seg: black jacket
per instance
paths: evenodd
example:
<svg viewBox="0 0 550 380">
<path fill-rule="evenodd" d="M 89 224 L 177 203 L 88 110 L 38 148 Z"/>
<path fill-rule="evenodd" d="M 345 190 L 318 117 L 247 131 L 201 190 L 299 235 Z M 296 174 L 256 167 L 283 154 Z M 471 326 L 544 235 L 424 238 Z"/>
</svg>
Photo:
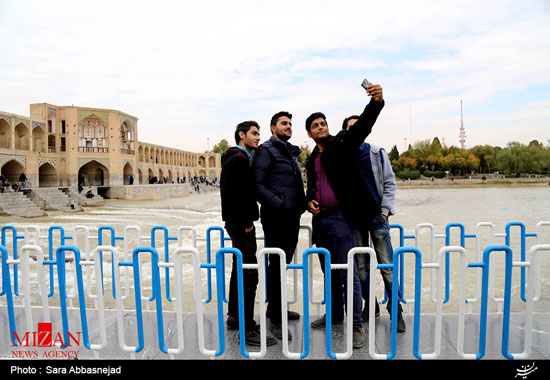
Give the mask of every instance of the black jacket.
<svg viewBox="0 0 550 380">
<path fill-rule="evenodd" d="M 360 169 L 358 155 L 360 146 L 370 133 L 377 118 L 385 103 L 379 104 L 372 100 L 365 108 L 358 121 L 348 130 L 342 130 L 335 136 L 329 135 L 325 144 L 324 150 L 321 154 L 321 162 L 345 218 L 350 226 L 354 228 L 365 224 L 369 216 L 374 216 L 380 214 L 380 207 L 372 195 Z M 316 185 L 315 157 L 320 153 L 318 147 L 315 147 L 306 164 L 307 180 L 307 201 L 315 199 Z"/>
<path fill-rule="evenodd" d="M 261 206 L 261 218 L 276 218 L 282 216 L 299 216 L 305 211 L 306 207 L 304 187 L 300 167 L 297 158 L 301 152 L 300 148 L 289 143 L 285 143 L 272 136 L 271 138 L 259 146 L 254 155 L 252 166 L 254 176 L 257 199 Z"/>
<path fill-rule="evenodd" d="M 252 172 L 249 159 L 245 152 L 241 149 L 236 147 L 232 147 L 225 152 L 221 158 L 222 168 L 220 179 L 220 189 L 222 212 L 222 219 L 229 225 L 247 228 L 252 226 L 253 222 L 259 218 L 259 213 L 256 199 Z"/>
</svg>

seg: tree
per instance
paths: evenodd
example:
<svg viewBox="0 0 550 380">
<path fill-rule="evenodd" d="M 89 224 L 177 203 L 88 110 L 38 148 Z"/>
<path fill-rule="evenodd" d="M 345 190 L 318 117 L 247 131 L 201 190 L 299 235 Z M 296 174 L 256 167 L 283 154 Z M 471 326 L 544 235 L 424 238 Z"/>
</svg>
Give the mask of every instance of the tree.
<svg viewBox="0 0 550 380">
<path fill-rule="evenodd" d="M 495 168 L 496 162 L 496 152 L 495 148 L 489 145 L 477 145 L 470 149 L 470 152 L 478 158 L 480 162 L 479 168 L 480 172 L 489 173 Z"/>
<path fill-rule="evenodd" d="M 307 160 L 311 153 L 309 146 L 305 145 L 303 145 L 299 148 L 301 148 L 301 152 L 298 157 L 298 159 L 299 163 L 302 168 L 305 168 L 305 164 Z"/>
<path fill-rule="evenodd" d="M 400 168 L 404 168 L 415 169 L 417 166 L 417 161 L 416 159 L 404 156 L 401 156 L 398 160 L 398 164 Z"/>
<path fill-rule="evenodd" d="M 389 154 L 389 158 L 390 162 L 394 161 L 399 159 L 399 154 L 398 149 L 396 145 L 394 145 L 391 150 Z"/>
<path fill-rule="evenodd" d="M 227 140 L 223 139 L 221 141 L 212 148 L 212 152 L 222 154 L 226 152 L 229 147 L 229 144 Z"/>
<path fill-rule="evenodd" d="M 432 142 L 431 147 L 431 153 L 434 154 L 435 154 L 441 151 L 443 147 L 438 137 L 435 137 Z"/>
</svg>

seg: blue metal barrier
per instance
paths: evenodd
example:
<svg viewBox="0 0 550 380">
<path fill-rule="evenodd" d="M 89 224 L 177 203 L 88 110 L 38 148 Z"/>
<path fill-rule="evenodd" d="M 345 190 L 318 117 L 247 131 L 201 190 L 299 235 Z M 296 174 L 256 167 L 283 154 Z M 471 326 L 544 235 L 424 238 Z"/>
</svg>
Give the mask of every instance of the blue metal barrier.
<svg viewBox="0 0 550 380">
<path fill-rule="evenodd" d="M 67 296 L 66 287 L 65 254 L 66 251 L 72 251 L 75 256 L 75 262 L 77 274 L 77 279 L 81 325 L 84 342 L 86 348 L 90 349 L 87 319 L 86 312 L 85 295 L 81 268 L 80 263 L 81 258 L 79 248 L 72 246 L 68 246 L 62 245 L 56 249 L 56 260 L 46 261 L 43 264 L 57 265 L 58 275 L 59 296 L 61 309 L 64 340 L 66 345 L 69 341 L 69 327 L 66 300 Z M 66 348 L 66 346 L 61 346 L 61 348 Z"/>
<path fill-rule="evenodd" d="M 10 332 L 10 336 L 13 344 L 15 345 L 15 338 L 13 333 L 17 331 L 16 328 L 14 307 L 13 302 L 13 298 L 11 286 L 11 278 L 8 263 L 7 265 L 8 257 L 8 252 L 6 248 L 2 245 L 0 245 L 0 251 L 2 254 L 2 286 L 3 290 L 1 295 L 6 295 L 7 302 L 8 316 Z"/>
<path fill-rule="evenodd" d="M 309 248 L 304 251 L 302 263 L 303 275 L 304 318 L 304 350 L 301 355 L 301 359 L 308 356 L 310 349 L 310 340 L 309 336 L 310 332 L 309 315 L 309 288 L 307 279 L 309 278 L 309 256 L 313 254 L 321 254 L 324 256 L 325 274 L 324 291 L 325 295 L 326 315 L 326 331 L 331 331 L 332 322 L 331 281 L 331 273 L 330 252 L 324 248 Z M 332 334 L 326 333 L 326 354 L 331 358 L 335 360 L 336 356 L 332 351 Z M 292 267 L 299 268 L 297 266 Z"/>
<path fill-rule="evenodd" d="M 111 251 L 113 273 L 115 277 L 115 266 L 133 267 L 138 337 L 138 345 L 134 352 L 141 352 L 144 347 L 143 314 L 141 296 L 140 253 L 151 253 L 152 295 L 148 301 L 155 300 L 159 350 L 166 354 L 170 352 L 165 344 L 164 333 L 160 267 L 165 266 L 166 299 L 171 302 L 169 279 L 170 256 L 169 241 L 179 239 L 169 236 L 167 227 L 157 226 L 151 229 L 151 247 L 140 246 L 134 249 L 131 262 L 114 260 L 115 253 Z M 199 265 L 208 271 L 208 298 L 203 302 L 208 303 L 212 298 L 210 270 L 216 270 L 219 347 L 214 356 L 220 356 L 225 352 L 224 305 L 227 301 L 225 293 L 225 254 L 233 254 L 236 261 L 239 307 L 239 319 L 240 353 L 247 358 L 253 357 L 245 348 L 243 277 L 242 253 L 237 249 L 224 247 L 226 238 L 222 227 L 211 227 L 207 229 L 206 244 L 207 262 Z M 491 245 L 485 248 L 482 262 L 471 262 L 466 265 L 470 268 L 481 268 L 482 274 L 479 345 L 475 358 L 480 359 L 485 356 L 486 343 L 490 257 L 493 252 L 505 252 L 505 262 L 502 340 L 502 355 L 509 360 L 515 357 L 508 352 L 513 256 L 511 245 L 511 227 L 520 227 L 521 264 L 525 262 L 526 237 L 538 237 L 538 233 L 526 233 L 525 224 L 516 222 L 506 224 L 505 245 Z M 81 325 L 85 348 L 91 349 L 86 311 L 86 296 L 81 266 L 91 264 L 82 262 L 80 249 L 74 245 L 67 245 L 66 241 L 72 239 L 61 226 L 51 226 L 48 230 L 48 259 L 41 264 L 50 268 L 50 297 L 54 295 L 54 268 L 58 273 L 58 291 L 65 342 L 68 342 L 67 286 L 65 252 L 73 252 Z M 400 281 L 393 281 L 393 291 L 395 295 L 404 282 L 404 253 L 413 253 L 415 257 L 413 353 L 416 358 L 423 359 L 419 352 L 421 304 L 422 252 L 416 247 L 406 246 L 405 239 L 415 238 L 415 235 L 406 235 L 401 225 L 391 225 L 400 230 L 400 246 L 394 250 L 393 264 L 377 264 L 376 269 L 392 268 L 394 274 Z M 23 238 L 14 226 L 3 226 L 2 231 L 2 244 L 0 250 L 2 257 L 2 290 L 0 296 L 6 295 L 6 299 L 11 340 L 15 344 L 14 334 L 17 330 L 15 317 L 14 296 L 19 296 L 17 285 L 19 258 L 17 240 Z M 324 284 L 326 315 L 326 332 L 332 328 L 331 271 L 330 252 L 323 248 L 308 248 L 302 253 L 302 264 L 286 264 L 286 269 L 303 270 L 304 333 L 303 350 L 298 356 L 305 359 L 310 353 L 309 298 L 309 278 L 311 271 L 308 258 L 313 254 L 323 254 L 325 265 Z M 398 297 L 392 297 L 391 332 L 391 351 L 386 355 L 386 359 L 392 359 L 396 357 Z M 464 248 L 466 238 L 477 238 L 477 234 L 466 234 L 464 225 L 450 222 L 445 229 L 445 247 L 450 245 L 451 229 L 458 228 L 460 232 L 460 247 Z M 164 232 L 165 263 L 159 263 L 159 254 L 155 247 L 155 234 L 158 230 Z M 111 231 L 111 246 L 116 247 L 116 241 L 125 239 L 116 235 L 114 228 L 102 225 L 98 231 L 98 246 L 103 244 L 103 231 Z M 214 231 L 220 232 L 220 249 L 216 250 L 215 263 L 212 263 L 210 253 L 212 246 L 210 235 Z M 449 252 L 445 252 L 445 293 L 443 304 L 449 300 Z M 531 299 L 526 294 L 525 264 L 521 265 L 521 299 L 525 302 Z M 339 356 L 332 351 L 332 334 L 326 333 L 326 355 L 333 360 Z M 13 236 L 13 254 L 11 259 L 7 247 L 6 231 L 11 231 Z M 54 231 L 59 231 L 60 245 L 54 251 L 53 238 Z M 100 249 L 101 278 L 100 283 L 103 290 L 103 262 Z M 113 285 L 113 299 L 117 295 Z M 13 275 L 9 268 L 13 265 Z M 12 277 L 14 286 L 10 285 Z"/>
<path fill-rule="evenodd" d="M 1 245 L 6 247 L 6 231 L 11 229 L 13 237 L 13 260 L 17 260 L 18 257 L 17 240 L 23 236 L 17 236 L 17 229 L 13 226 L 4 226 L 1 231 Z M 16 296 L 19 296 L 18 281 L 18 275 L 17 264 L 14 264 L 14 292 Z M 0 297 L 5 294 L 4 287 L 0 293 Z M 6 251 L 6 255 L 8 255 L 7 250 Z"/>
<path fill-rule="evenodd" d="M 476 359 L 480 359 L 485 355 L 486 337 L 487 315 L 488 291 L 489 256 L 492 252 L 499 251 L 504 251 L 506 255 L 505 278 L 505 287 L 504 292 L 505 296 L 504 307 L 503 333 L 502 337 L 503 353 L 504 351 L 504 347 L 508 345 L 509 320 L 510 308 L 511 277 L 512 261 L 512 251 L 510 247 L 506 246 L 490 246 L 484 250 L 482 263 L 471 263 L 467 265 L 470 267 L 479 267 L 483 268 L 482 297 L 480 320 L 480 333 L 479 350 L 476 355 Z"/>
</svg>

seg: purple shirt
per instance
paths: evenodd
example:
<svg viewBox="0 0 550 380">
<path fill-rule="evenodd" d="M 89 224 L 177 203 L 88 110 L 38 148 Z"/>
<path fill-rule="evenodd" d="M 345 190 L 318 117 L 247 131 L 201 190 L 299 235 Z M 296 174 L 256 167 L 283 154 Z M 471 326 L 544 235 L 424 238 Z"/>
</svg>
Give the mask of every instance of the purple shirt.
<svg viewBox="0 0 550 380">
<path fill-rule="evenodd" d="M 324 169 L 321 163 L 321 154 L 317 154 L 315 158 L 316 185 L 316 199 L 319 203 L 320 207 L 327 208 L 336 208 L 340 206 L 337 199 L 329 182 Z"/>
</svg>

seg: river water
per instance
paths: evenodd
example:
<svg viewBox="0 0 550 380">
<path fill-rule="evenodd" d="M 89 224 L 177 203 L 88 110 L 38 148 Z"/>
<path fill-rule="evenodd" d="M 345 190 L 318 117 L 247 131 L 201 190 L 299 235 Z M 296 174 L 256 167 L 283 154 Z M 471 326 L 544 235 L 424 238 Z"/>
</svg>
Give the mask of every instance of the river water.
<svg viewBox="0 0 550 380">
<path fill-rule="evenodd" d="M 537 222 L 550 220 L 550 185 L 520 186 L 438 187 L 434 186 L 400 186 L 395 201 L 396 214 L 390 218 L 390 223 L 403 226 L 406 235 L 415 235 L 416 226 L 427 223 L 433 225 L 436 237 L 432 248 L 429 228 L 423 228 L 418 231 L 418 241 L 406 238 L 405 243 L 409 246 L 417 244 L 422 254 L 422 263 L 431 262 L 432 249 L 435 255 L 444 244 L 445 226 L 450 223 L 462 223 L 466 234 L 476 234 L 476 224 L 483 222 L 492 222 L 496 235 L 504 233 L 508 222 L 522 222 L 528 234 L 535 233 Z M 25 219 L 0 216 L 0 225 L 16 227 L 19 235 L 23 235 L 26 226 L 39 227 L 41 236 L 47 236 L 49 226 L 62 226 L 68 235 L 72 235 L 75 227 L 84 225 L 90 229 L 90 236 L 96 237 L 99 226 L 114 227 L 117 236 L 124 236 L 125 227 L 136 226 L 141 229 L 142 245 L 150 246 L 151 229 L 156 226 L 165 226 L 172 237 L 177 237 L 180 226 L 192 226 L 196 231 L 198 239 L 196 245 L 201 255 L 201 262 L 206 263 L 206 246 L 203 239 L 209 226 L 223 226 L 218 192 L 209 193 L 159 201 L 133 201 L 107 200 L 106 205 L 75 213 L 49 212 L 48 217 Z M 535 303 L 535 311 L 550 312 L 550 251 L 540 254 L 541 278 L 540 300 Z M 408 305 L 407 311 L 412 312 L 415 292 L 414 255 L 406 253 L 404 261 L 404 295 Z M 458 274 L 459 254 L 451 254 L 450 300 L 444 307 L 445 312 L 456 313 L 458 293 L 461 285 Z M 433 312 L 435 307 L 432 298 L 432 275 L 435 269 L 423 269 L 420 282 L 422 312 Z M 302 274 L 289 270 L 288 291 L 292 309 L 302 311 Z M 481 269 L 469 268 L 466 281 L 467 297 L 476 301 L 470 303 L 473 312 L 479 311 L 479 285 Z M 185 262 L 182 275 L 184 284 L 183 311 L 195 311 L 195 303 L 192 297 L 192 268 L 190 259 Z M 504 285 L 504 255 L 495 251 L 494 298 L 502 298 Z M 526 304 L 521 301 L 520 268 L 515 268 L 513 272 L 512 297 L 512 311 L 523 311 Z M 111 292 L 112 286 L 110 255 L 105 253 L 104 261 L 110 265 L 104 265 L 105 305 L 110 308 L 116 308 Z M 323 279 L 316 259 L 311 261 L 314 266 L 312 298 L 316 304 L 323 298 Z M 478 234 L 480 252 L 489 244 L 504 244 L 505 240 L 500 235 L 491 240 L 489 227 L 481 227 Z M 34 305 L 42 305 L 37 286 L 36 261 L 31 260 L 31 291 Z M 142 277 L 144 296 L 151 296 L 151 266 L 144 258 Z M 511 246 L 514 251 L 514 261 L 520 261 L 520 228 L 512 227 L 511 232 Z M 128 273 L 128 288 L 124 302 L 125 309 L 134 309 L 133 273 Z M 475 240 L 466 238 L 467 262 L 479 262 Z M 550 225 L 541 227 L 538 244 L 550 244 Z M 66 243 L 76 245 L 85 254 L 84 236 L 75 231 L 73 240 Z M 132 230 L 126 235 L 128 252 L 137 246 L 137 233 Z M 302 229 L 297 252 L 302 253 L 308 246 L 308 232 Z M 163 259 L 165 253 L 162 233 L 157 232 L 155 246 Z M 459 230 L 452 228 L 450 245 L 460 245 Z M 208 277 L 205 269 L 201 274 L 204 299 L 208 297 L 206 292 Z M 382 279 L 377 277 L 377 296 L 380 301 L 384 298 Z M 218 234 L 213 233 L 212 258 L 219 247 Z M 397 229 L 391 229 L 394 248 L 399 246 L 399 234 Z M 120 260 L 124 260 L 124 243 L 118 239 L 116 246 L 120 253 Z M 214 300 L 206 305 L 207 312 L 216 310 L 215 291 L 213 286 Z M 537 243 L 537 237 L 527 237 L 526 250 Z M 160 270 L 163 298 L 166 292 L 164 269 Z M 191 234 L 185 233 L 183 246 L 193 245 Z M 301 224 L 311 225 L 311 215 L 306 213 L 302 217 Z M 490 311 L 500 310 L 499 302 L 490 301 Z M 72 293 L 74 276 L 71 271 L 68 275 L 69 289 Z M 171 296 L 174 296 L 174 273 L 170 271 Z M 39 243 L 47 256 L 48 242 L 43 238 Z M 110 233 L 103 233 L 103 244 L 110 244 Z M 173 311 L 173 304 L 164 300 L 162 307 Z M 11 251 L 11 232 L 6 232 L 7 246 Z M 178 243 L 171 240 L 169 250 L 171 256 Z M 261 223 L 256 223 L 258 235 L 262 236 Z M 145 308 L 154 308 L 154 304 L 144 301 Z M 91 250 L 97 245 L 97 239 L 91 239 Z M 60 243 L 56 231 L 54 248 Z M 5 297 L 1 297 L 0 303 L 5 305 Z M 49 305 L 56 305 L 55 296 Z M 230 267 L 230 260 L 228 256 L 226 269 Z M 91 281 L 95 283 L 95 276 L 91 273 Z M 259 239 L 259 249 L 263 245 Z"/>
</svg>

